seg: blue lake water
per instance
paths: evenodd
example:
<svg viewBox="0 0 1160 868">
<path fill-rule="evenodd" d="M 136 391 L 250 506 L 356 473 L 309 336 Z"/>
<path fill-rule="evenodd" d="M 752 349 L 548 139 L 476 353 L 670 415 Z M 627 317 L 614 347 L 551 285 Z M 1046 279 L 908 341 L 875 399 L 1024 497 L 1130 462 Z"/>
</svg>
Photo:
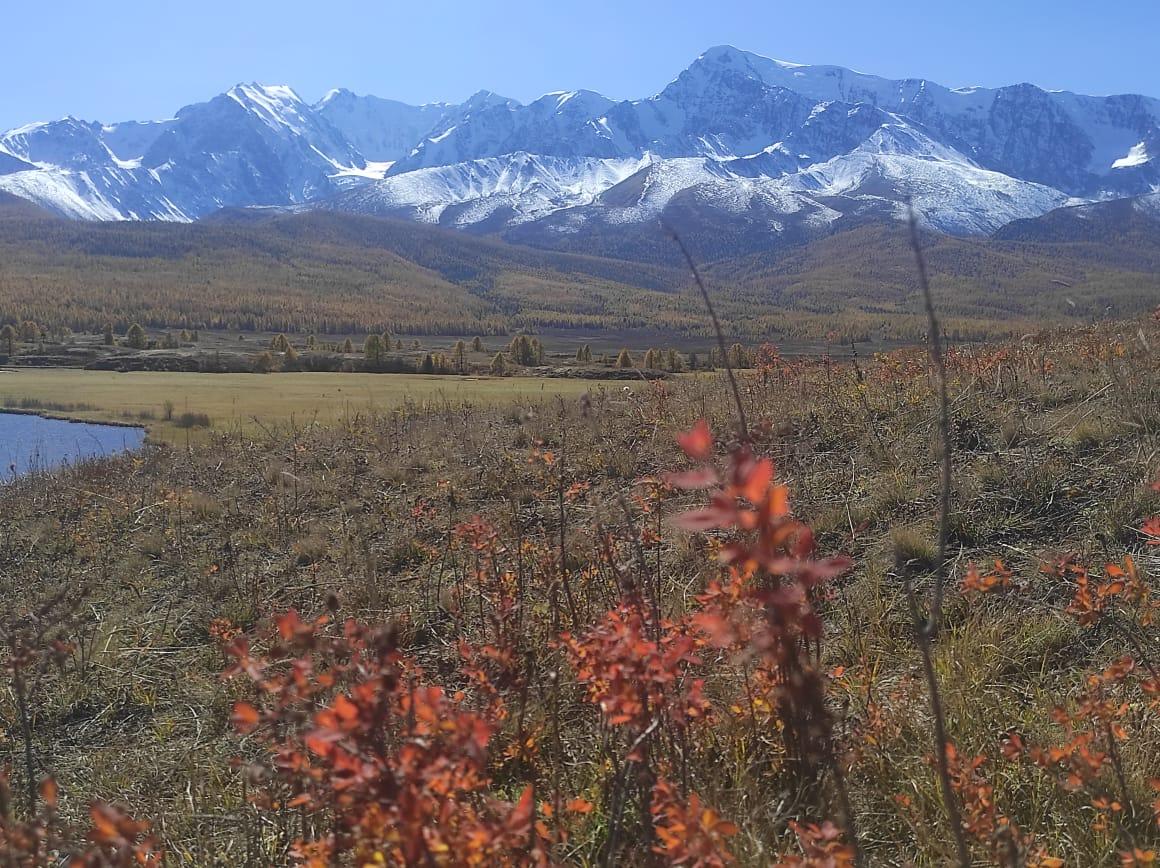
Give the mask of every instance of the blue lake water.
<svg viewBox="0 0 1160 868">
<path fill-rule="evenodd" d="M 146 432 L 141 428 L 64 421 L 31 415 L 0 412 L 0 481 L 33 472 L 50 470 L 82 461 L 137 449 L 141 446 Z"/>
</svg>

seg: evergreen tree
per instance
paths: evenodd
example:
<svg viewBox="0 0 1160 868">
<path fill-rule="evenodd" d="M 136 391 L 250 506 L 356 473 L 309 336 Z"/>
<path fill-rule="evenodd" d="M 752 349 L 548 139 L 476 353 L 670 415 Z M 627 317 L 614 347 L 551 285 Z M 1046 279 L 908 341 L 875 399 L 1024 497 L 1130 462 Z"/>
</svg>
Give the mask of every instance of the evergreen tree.
<svg viewBox="0 0 1160 868">
<path fill-rule="evenodd" d="M 490 369 L 491 374 L 497 376 L 503 376 L 506 372 L 506 362 L 502 352 L 497 352 L 491 362 Z"/>
<path fill-rule="evenodd" d="M 660 355 L 659 351 L 651 347 L 644 356 L 643 367 L 648 370 L 657 370 L 660 366 Z"/>
<path fill-rule="evenodd" d="M 376 334 L 371 334 L 365 339 L 363 351 L 366 363 L 369 368 L 376 369 L 381 366 L 384 354 L 382 340 L 380 336 Z"/>
<path fill-rule="evenodd" d="M 6 324 L 0 330 L 0 339 L 6 347 L 6 354 L 10 356 L 14 355 L 15 349 L 15 344 L 17 337 L 17 330 L 10 324 Z"/>
<path fill-rule="evenodd" d="M 480 353 L 485 351 L 485 347 L 482 339 L 479 335 L 473 338 L 472 345 L 472 351 L 475 352 Z"/>
<path fill-rule="evenodd" d="M 463 340 L 459 340 L 454 344 L 453 351 L 453 356 L 456 369 L 461 372 L 465 369 L 465 361 L 466 345 Z"/>
<path fill-rule="evenodd" d="M 354 350 L 353 344 L 351 338 L 347 337 L 342 347 L 342 354 L 352 354 Z"/>
<path fill-rule="evenodd" d="M 103 344 L 106 346 L 112 346 L 115 344 L 115 340 L 112 323 L 106 323 L 103 333 Z"/>
<path fill-rule="evenodd" d="M 528 366 L 535 365 L 537 361 L 537 356 L 535 348 L 531 340 L 525 335 L 519 335 L 513 339 L 509 347 L 509 352 L 514 363 L 524 366 Z"/>
<path fill-rule="evenodd" d="M 126 332 L 125 344 L 130 348 L 140 350 L 145 349 L 147 345 L 147 337 L 143 328 L 137 323 L 133 323 Z"/>
<path fill-rule="evenodd" d="M 420 372 L 426 374 L 430 374 L 435 372 L 435 361 L 431 353 L 427 353 L 423 359 L 420 368 Z"/>
<path fill-rule="evenodd" d="M 622 369 L 627 369 L 635 367 L 635 363 L 628 349 L 624 348 L 619 353 L 616 360 L 616 367 Z"/>
</svg>

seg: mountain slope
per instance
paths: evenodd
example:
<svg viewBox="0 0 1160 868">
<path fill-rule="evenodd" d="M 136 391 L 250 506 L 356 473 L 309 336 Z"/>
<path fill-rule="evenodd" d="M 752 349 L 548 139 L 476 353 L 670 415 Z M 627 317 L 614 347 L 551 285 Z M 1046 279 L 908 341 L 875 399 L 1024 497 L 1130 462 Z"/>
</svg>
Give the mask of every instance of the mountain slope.
<svg viewBox="0 0 1160 868">
<path fill-rule="evenodd" d="M 72 218 L 195 221 L 223 207 L 294 207 L 393 216 L 498 235 L 545 248 L 580 249 L 588 238 L 600 253 L 651 258 L 663 222 L 704 240 L 703 255 L 714 259 L 808 240 L 865 221 L 896 220 L 911 201 L 926 228 L 953 235 L 986 235 L 1013 221 L 1036 217 L 1062 205 L 1160 192 L 1160 100 L 1138 95 L 1099 97 L 1047 91 L 1032 85 L 953 89 L 921 78 L 890 80 L 837 67 L 786 63 L 724 45 L 707 50 L 655 96 L 618 102 L 585 90 L 550 93 L 526 105 L 484 90 L 460 104 L 410 105 L 338 89 L 311 106 L 286 86 L 241 85 L 164 120 L 100 125 L 70 118 L 18 128 L 0 136 L 0 188 Z"/>
<path fill-rule="evenodd" d="M 618 336 L 627 343 L 705 345 L 709 326 L 686 269 L 530 249 L 414 222 L 328 213 L 289 214 L 243 209 L 222 212 L 199 224 L 65 221 L 34 213 L 0 220 L 0 322 L 33 319 L 47 326 L 99 331 L 111 319 L 122 330 L 135 320 L 154 328 L 200 328 L 360 335 L 372 331 L 453 335 L 509 333 L 517 329 L 585 336 Z M 753 254 L 704 266 L 705 278 L 729 333 L 748 342 L 818 340 L 830 332 L 860 340 L 918 340 L 926 325 L 905 227 L 873 222 L 796 247 Z M 957 339 L 1022 333 L 1045 322 L 1074 323 L 1110 312 L 1129 316 L 1152 308 L 1160 294 L 1160 232 L 1143 232 L 1120 243 L 1003 241 L 931 235 L 926 242 L 936 301 L 948 332 Z"/>
</svg>

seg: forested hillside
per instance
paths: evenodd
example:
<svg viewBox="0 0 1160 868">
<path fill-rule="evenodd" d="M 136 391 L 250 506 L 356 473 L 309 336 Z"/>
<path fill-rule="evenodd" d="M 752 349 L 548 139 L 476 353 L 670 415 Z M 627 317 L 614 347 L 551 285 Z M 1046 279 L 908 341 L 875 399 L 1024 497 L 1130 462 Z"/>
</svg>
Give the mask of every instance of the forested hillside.
<svg viewBox="0 0 1160 868">
<path fill-rule="evenodd" d="M 47 328 L 98 331 L 111 321 L 120 330 L 136 320 L 147 327 L 343 334 L 389 331 L 398 334 L 502 334 L 520 330 L 563 329 L 667 332 L 675 337 L 704 335 L 706 329 L 686 270 L 668 265 L 545 251 L 402 221 L 328 213 L 224 212 L 200 224 L 67 222 L 15 201 L 0 203 L 0 322 L 34 320 Z M 1103 220 L 1097 241 L 1051 232 L 1054 215 L 1023 225 L 1015 237 L 989 240 L 930 236 L 925 240 L 937 302 L 950 335 L 963 339 L 1025 333 L 1047 322 L 1086 322 L 1111 315 L 1130 316 L 1150 308 L 1160 296 L 1160 233 L 1148 216 L 1116 211 Z M 923 333 L 913 256 L 904 227 L 876 223 L 801 245 L 704 265 L 706 274 L 731 329 L 740 339 L 917 339 Z"/>
</svg>

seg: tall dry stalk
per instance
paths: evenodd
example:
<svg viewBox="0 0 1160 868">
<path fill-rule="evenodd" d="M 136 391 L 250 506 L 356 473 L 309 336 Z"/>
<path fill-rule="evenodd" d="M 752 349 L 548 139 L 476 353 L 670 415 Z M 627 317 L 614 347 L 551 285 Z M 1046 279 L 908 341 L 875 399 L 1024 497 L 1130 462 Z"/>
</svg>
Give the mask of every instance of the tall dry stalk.
<svg viewBox="0 0 1160 868">
<path fill-rule="evenodd" d="M 971 864 L 969 849 L 964 835 L 960 807 L 950 779 L 945 715 L 932 655 L 932 644 L 940 625 L 946 578 L 946 553 L 949 534 L 950 496 L 952 467 L 949 400 L 939 327 L 931 293 L 925 259 L 921 248 L 916 215 L 912 205 L 909 209 L 909 229 L 928 321 L 928 346 L 936 381 L 936 391 L 939 404 L 940 486 L 940 509 L 938 547 L 934 586 L 929 610 L 924 618 L 920 612 L 911 578 L 906 579 L 906 592 L 915 628 L 916 638 L 922 658 L 933 720 L 933 736 L 936 764 L 944 803 L 955 841 L 958 863 L 966 868 Z"/>
</svg>

